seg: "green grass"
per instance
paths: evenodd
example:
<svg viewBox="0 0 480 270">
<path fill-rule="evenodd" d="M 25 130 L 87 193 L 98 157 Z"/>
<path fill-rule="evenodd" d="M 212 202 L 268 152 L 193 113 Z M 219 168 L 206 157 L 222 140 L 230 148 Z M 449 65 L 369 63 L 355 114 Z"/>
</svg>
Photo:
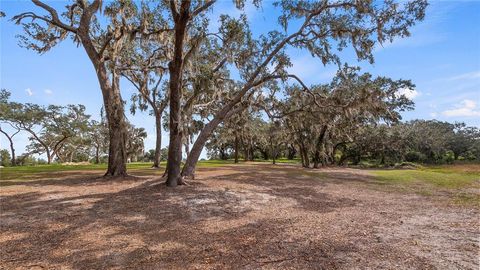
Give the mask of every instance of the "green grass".
<svg viewBox="0 0 480 270">
<path fill-rule="evenodd" d="M 412 192 L 426 196 L 432 196 L 442 194 L 448 196 L 455 202 L 461 204 L 473 204 L 480 205 L 480 196 L 472 192 L 466 192 L 466 190 L 474 190 L 480 188 L 480 165 L 464 166 L 449 165 L 451 166 L 446 166 L 426 167 L 414 170 L 373 170 L 372 173 L 376 179 L 374 183 L 383 186 L 394 187 L 394 190 L 399 190 L 407 192 Z"/>
<path fill-rule="evenodd" d="M 290 160 L 285 158 L 280 158 L 275 160 L 277 164 L 298 164 L 302 161 L 299 159 L 294 159 Z M 258 159 L 254 161 L 257 162 L 259 162 L 272 163 L 272 159 L 264 160 L 266 159 Z"/>
<path fill-rule="evenodd" d="M 82 171 L 96 173 L 101 173 L 107 169 L 107 164 L 70 165 L 52 164 L 48 165 L 22 166 L 0 168 L 0 186 L 3 181 L 26 181 L 30 180 L 43 179 L 54 174 L 59 174 L 71 171 Z M 127 170 L 135 175 L 153 175 L 163 174 L 163 169 L 157 170 L 152 169 L 152 163 L 148 162 L 127 163 Z M 200 160 L 197 165 L 198 168 L 207 168 L 216 167 L 224 165 L 232 164 L 235 162 L 228 160 L 227 161 L 221 160 Z M 164 168 L 166 162 L 162 162 L 160 167 Z"/>
<path fill-rule="evenodd" d="M 480 180 L 479 176 L 474 174 L 437 171 L 428 169 L 424 169 L 420 170 L 378 170 L 372 171 L 380 183 L 389 184 L 402 184 L 406 185 L 419 184 L 426 184 L 449 189 L 454 189 L 463 188 L 474 183 L 476 180 Z"/>
</svg>

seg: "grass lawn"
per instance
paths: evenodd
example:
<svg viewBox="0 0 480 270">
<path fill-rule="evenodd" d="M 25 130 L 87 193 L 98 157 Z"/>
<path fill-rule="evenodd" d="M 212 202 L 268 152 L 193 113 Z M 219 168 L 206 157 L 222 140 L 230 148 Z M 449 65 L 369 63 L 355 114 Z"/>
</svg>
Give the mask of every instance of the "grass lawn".
<svg viewBox="0 0 480 270">
<path fill-rule="evenodd" d="M 0 168 L 0 187 L 4 181 L 9 181 L 13 180 L 17 181 L 26 180 L 33 180 L 47 177 L 52 174 L 59 173 L 63 173 L 71 171 L 100 172 L 107 170 L 107 164 L 70 165 L 52 164 L 48 165 L 22 166 Z M 151 162 L 135 162 L 127 164 L 127 170 L 134 175 L 154 175 L 163 174 L 166 162 L 161 163 L 161 169 L 153 171 Z M 198 168 L 205 168 L 216 167 L 224 165 L 233 164 L 233 160 L 201 160 L 197 165 Z"/>
<path fill-rule="evenodd" d="M 467 164 L 463 165 L 450 165 L 423 167 L 411 170 L 403 169 L 382 169 L 368 170 L 373 179 L 370 183 L 389 191 L 415 193 L 427 196 L 438 195 L 446 195 L 461 204 L 480 205 L 480 198 L 478 191 L 480 187 L 480 164 Z M 68 176 L 74 176 L 80 174 L 100 175 L 107 169 L 107 164 L 70 165 L 53 164 L 47 165 L 8 167 L 0 169 L 0 186 L 7 186 L 17 182 L 51 179 Z M 160 170 L 151 169 L 152 163 L 143 162 L 127 163 L 128 173 L 139 176 L 159 176 L 163 174 L 166 163 L 162 162 Z M 327 174 L 319 170 L 294 170 L 286 174 L 291 177 L 296 177 L 299 173 L 303 176 L 317 179 L 326 178 Z M 196 168 L 205 169 L 234 164 L 234 160 L 200 160 Z M 280 159 L 276 162 L 294 164 L 299 162 L 299 160 Z M 254 162 L 271 163 L 271 160 L 257 160 Z"/>
<path fill-rule="evenodd" d="M 396 169 L 392 170 L 372 170 L 375 179 L 375 183 L 389 187 L 393 187 L 396 190 L 411 192 L 427 196 L 442 193 L 448 193 L 452 195 L 454 200 L 459 203 L 471 203 L 480 205 L 480 196 L 477 194 L 480 187 L 480 164 L 471 164 L 467 165 L 452 165 L 425 167 L 413 170 Z"/>
</svg>

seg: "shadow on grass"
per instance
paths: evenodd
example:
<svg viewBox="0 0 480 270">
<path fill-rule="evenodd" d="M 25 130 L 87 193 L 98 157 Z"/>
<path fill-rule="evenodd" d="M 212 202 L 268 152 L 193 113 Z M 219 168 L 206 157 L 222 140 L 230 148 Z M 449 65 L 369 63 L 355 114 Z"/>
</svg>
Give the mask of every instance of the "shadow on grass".
<svg viewBox="0 0 480 270">
<path fill-rule="evenodd" d="M 173 189 L 165 187 L 159 179 L 149 180 L 144 178 L 107 180 L 97 177 L 89 178 L 84 175 L 65 179 L 33 181 L 21 184 L 43 186 L 52 185 L 79 189 L 78 196 L 55 191 L 22 193 L 0 197 L 1 213 L 0 229 L 3 241 L 0 261 L 1 265 L 31 267 L 35 265 L 53 268 L 63 266 L 79 269 L 97 269 L 117 267 L 126 268 L 189 268 L 198 267 L 221 268 L 232 266 L 243 268 L 259 268 L 266 264 L 305 268 L 316 267 L 334 269 L 342 263 L 334 256 L 339 252 L 356 252 L 355 244 L 326 241 L 311 241 L 300 234 L 294 238 L 285 231 L 292 226 L 290 220 L 273 217 L 244 221 L 255 205 L 245 204 L 245 198 L 240 193 L 220 188 L 212 188 L 199 181 L 192 181 L 190 186 L 184 186 Z M 328 212 L 344 207 L 353 206 L 355 201 L 346 199 L 339 200 L 313 189 L 326 184 L 321 181 L 314 181 L 301 175 L 285 177 L 291 168 L 282 168 L 277 176 L 253 171 L 236 166 L 234 174 L 212 177 L 217 180 L 248 184 L 266 188 L 272 196 L 294 200 L 297 207 L 307 211 Z M 118 191 L 108 187 L 122 184 L 127 185 Z"/>
</svg>

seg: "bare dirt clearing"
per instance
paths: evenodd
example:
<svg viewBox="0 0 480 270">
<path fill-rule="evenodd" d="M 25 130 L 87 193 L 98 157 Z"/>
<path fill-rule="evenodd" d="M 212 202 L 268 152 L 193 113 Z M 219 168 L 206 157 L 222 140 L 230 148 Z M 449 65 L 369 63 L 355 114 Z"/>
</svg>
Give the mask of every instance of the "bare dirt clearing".
<svg viewBox="0 0 480 270">
<path fill-rule="evenodd" d="M 374 185 L 368 171 L 351 169 L 306 170 L 290 165 L 251 164 L 202 169 L 198 171 L 198 179 L 175 189 L 166 188 L 159 180 L 145 177 L 120 180 L 102 180 L 98 171 L 77 173 L 73 172 L 27 182 L 13 182 L 1 188 L 0 239 L 0 268 L 11 269 L 91 269 L 114 268 L 149 269 L 350 269 L 406 269 L 479 269 L 479 208 L 474 206 L 458 206 L 450 204 L 449 198 L 395 192 Z"/>
</svg>

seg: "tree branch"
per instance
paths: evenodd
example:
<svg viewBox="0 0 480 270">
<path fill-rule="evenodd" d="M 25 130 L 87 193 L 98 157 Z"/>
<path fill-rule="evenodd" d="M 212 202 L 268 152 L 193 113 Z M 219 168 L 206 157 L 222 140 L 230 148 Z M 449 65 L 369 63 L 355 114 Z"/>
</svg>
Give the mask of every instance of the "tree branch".
<svg viewBox="0 0 480 270">
<path fill-rule="evenodd" d="M 195 17 L 202 12 L 206 10 L 213 5 L 216 1 L 217 0 L 211 0 L 209 1 L 202 6 L 199 7 L 194 10 L 191 14 L 192 18 Z"/>
</svg>

